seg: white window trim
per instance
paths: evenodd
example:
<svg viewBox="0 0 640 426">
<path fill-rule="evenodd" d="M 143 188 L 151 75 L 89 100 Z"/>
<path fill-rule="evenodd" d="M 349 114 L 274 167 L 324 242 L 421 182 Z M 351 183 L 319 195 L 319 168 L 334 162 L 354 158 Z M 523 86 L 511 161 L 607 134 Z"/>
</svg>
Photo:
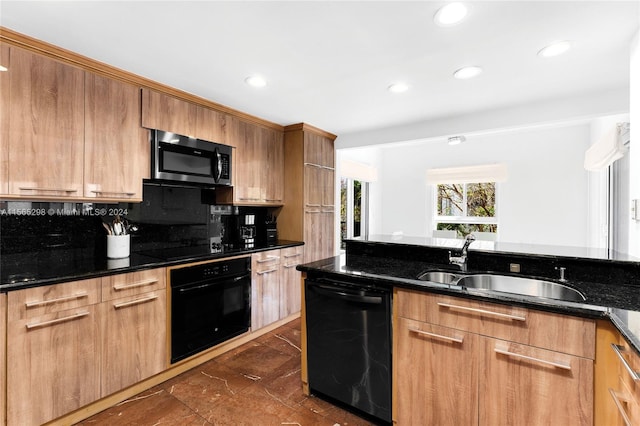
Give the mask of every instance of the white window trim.
<svg viewBox="0 0 640 426">
<path fill-rule="evenodd" d="M 495 181 L 495 216 L 491 217 L 463 216 L 438 216 L 438 193 L 437 184 L 432 184 L 432 204 L 434 207 L 433 214 L 434 220 L 431 229 L 436 231 L 438 223 L 454 223 L 477 224 L 495 224 L 499 230 L 500 229 L 499 222 L 499 212 L 500 184 Z M 467 207 L 465 199 L 464 208 L 465 212 L 466 212 Z M 444 185 L 452 182 L 442 182 Z M 477 182 L 468 182 L 471 183 L 479 183 Z M 463 183 L 461 184 L 465 185 L 468 183 Z M 466 190 L 465 192 L 465 198 L 466 200 Z"/>
</svg>

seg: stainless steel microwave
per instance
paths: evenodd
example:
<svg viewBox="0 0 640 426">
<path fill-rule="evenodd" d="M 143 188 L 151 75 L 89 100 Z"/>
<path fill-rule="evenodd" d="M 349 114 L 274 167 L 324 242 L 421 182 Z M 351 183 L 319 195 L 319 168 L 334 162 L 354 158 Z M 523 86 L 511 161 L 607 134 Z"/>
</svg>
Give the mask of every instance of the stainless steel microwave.
<svg viewBox="0 0 640 426">
<path fill-rule="evenodd" d="M 231 185 L 232 147 L 160 130 L 151 130 L 152 155 L 151 174 L 153 179 L 209 185 Z"/>
</svg>

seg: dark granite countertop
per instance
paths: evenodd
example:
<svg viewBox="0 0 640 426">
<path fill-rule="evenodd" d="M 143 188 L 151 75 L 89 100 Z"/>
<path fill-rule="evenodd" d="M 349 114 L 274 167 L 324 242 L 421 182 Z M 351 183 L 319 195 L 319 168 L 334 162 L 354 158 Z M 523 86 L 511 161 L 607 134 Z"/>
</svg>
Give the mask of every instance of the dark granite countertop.
<svg viewBox="0 0 640 426">
<path fill-rule="evenodd" d="M 346 254 L 298 266 L 299 270 L 312 274 L 318 274 L 339 279 L 348 277 L 350 281 L 361 281 L 374 285 L 419 290 L 512 305 L 516 305 L 564 314 L 577 315 L 597 319 L 610 319 L 635 350 L 640 354 L 640 293 L 638 286 L 570 280 L 564 284 L 579 290 L 586 298 L 585 302 L 580 303 L 530 296 L 521 296 L 516 294 L 492 292 L 481 290 L 466 289 L 458 286 L 418 280 L 417 276 L 427 270 L 443 270 L 460 271 L 443 264 L 419 261 L 412 259 L 402 259 L 349 255 L 348 263 Z M 486 272 L 481 270 L 468 270 L 467 274 Z"/>
<path fill-rule="evenodd" d="M 298 246 L 304 243 L 295 241 L 280 240 L 274 245 L 266 246 L 249 249 L 238 249 L 228 250 L 221 253 L 213 253 L 207 252 L 207 248 L 198 246 L 185 248 L 178 250 L 173 249 L 132 251 L 129 257 L 121 259 L 108 259 L 104 256 L 96 257 L 93 252 L 82 249 L 52 250 L 45 252 L 33 252 L 10 254 L 3 254 L 0 258 L 0 292 L 6 292 L 26 288 L 129 272 L 139 270 L 163 267 L 175 265 L 249 254 L 262 251 Z"/>
</svg>

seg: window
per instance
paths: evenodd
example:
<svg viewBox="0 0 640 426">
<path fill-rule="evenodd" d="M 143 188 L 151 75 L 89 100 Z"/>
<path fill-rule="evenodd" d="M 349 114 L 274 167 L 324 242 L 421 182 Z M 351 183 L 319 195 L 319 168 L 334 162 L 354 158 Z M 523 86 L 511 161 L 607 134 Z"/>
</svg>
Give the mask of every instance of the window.
<svg viewBox="0 0 640 426">
<path fill-rule="evenodd" d="M 368 225 L 367 221 L 368 211 L 368 194 L 369 184 L 368 182 L 342 177 L 341 182 L 341 240 L 368 235 Z M 344 243 L 342 242 L 340 247 L 344 249 Z"/>
<path fill-rule="evenodd" d="M 436 230 L 455 230 L 460 238 L 472 232 L 486 232 L 497 233 L 496 202 L 496 182 L 484 182 L 480 183 L 445 183 L 437 184 L 436 217 Z"/>
</svg>

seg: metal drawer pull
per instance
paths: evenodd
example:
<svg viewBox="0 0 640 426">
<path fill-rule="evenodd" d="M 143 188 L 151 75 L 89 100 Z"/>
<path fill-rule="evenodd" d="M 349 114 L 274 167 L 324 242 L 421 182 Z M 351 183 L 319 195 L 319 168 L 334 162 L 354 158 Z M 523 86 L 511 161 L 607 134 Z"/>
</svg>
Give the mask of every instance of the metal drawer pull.
<svg viewBox="0 0 640 426">
<path fill-rule="evenodd" d="M 259 259 L 258 258 L 257 263 L 266 263 L 272 261 L 278 260 L 281 258 L 278 256 L 268 256 L 264 259 Z"/>
<path fill-rule="evenodd" d="M 460 310 L 473 312 L 488 315 L 495 316 L 497 317 L 520 321 L 526 321 L 526 317 L 514 315 L 495 312 L 481 309 L 459 306 L 441 302 L 436 303 L 442 307 Z"/>
<path fill-rule="evenodd" d="M 26 302 L 25 304 L 26 308 L 30 308 L 49 305 L 52 304 L 60 303 L 77 299 L 88 297 L 88 292 L 83 292 L 78 294 L 57 298 L 58 299 L 42 300 L 44 301 Z"/>
<path fill-rule="evenodd" d="M 239 199 L 243 201 L 260 201 L 260 198 L 246 198 L 240 197 Z"/>
<path fill-rule="evenodd" d="M 624 346 L 613 343 L 612 342 L 611 346 L 614 351 L 631 377 L 635 381 L 640 380 L 640 373 L 633 370 L 632 368 L 621 353 L 627 350 Z"/>
<path fill-rule="evenodd" d="M 71 193 L 78 192 L 78 189 L 68 188 L 53 188 L 31 187 L 19 187 L 19 190 L 24 191 L 33 191 L 54 192 L 62 192 Z"/>
<path fill-rule="evenodd" d="M 623 407 L 621 402 L 616 391 L 615 391 L 611 388 L 608 389 L 618 410 L 626 425 L 627 426 L 632 426 L 632 423 Z"/>
<path fill-rule="evenodd" d="M 295 264 L 284 264 L 283 266 L 286 268 L 293 268 L 297 266 L 299 264 L 297 263 Z"/>
<path fill-rule="evenodd" d="M 37 328 L 42 327 L 53 325 L 60 323 L 77 319 L 87 316 L 91 313 L 87 311 L 83 311 L 85 312 L 80 312 L 70 316 L 60 318 L 53 320 L 30 324 L 26 324 L 26 328 L 29 330 Z"/>
<path fill-rule="evenodd" d="M 271 269 L 263 271 L 258 271 L 257 273 L 258 275 L 262 275 L 277 271 L 277 268 L 273 268 L 275 269 Z"/>
<path fill-rule="evenodd" d="M 571 370 L 571 364 L 565 364 L 541 359 L 511 352 L 497 348 L 494 348 L 494 352 L 511 357 L 520 358 L 536 362 L 555 367 L 567 370 Z"/>
<path fill-rule="evenodd" d="M 136 305 L 152 301 L 158 298 L 158 296 L 152 296 L 144 298 L 138 299 L 137 299 L 126 302 L 118 303 L 120 304 L 115 304 L 113 305 L 115 309 L 119 309 L 125 307 Z"/>
<path fill-rule="evenodd" d="M 280 202 L 283 200 L 281 199 L 265 199 L 265 201 L 270 202 Z"/>
<path fill-rule="evenodd" d="M 412 328 L 408 328 L 409 331 L 418 334 L 445 340 L 448 341 L 462 344 L 463 342 L 463 338 L 456 338 L 432 333 Z"/>
<path fill-rule="evenodd" d="M 299 253 L 295 253 L 297 254 L 289 255 L 285 255 L 284 258 L 287 259 L 295 257 L 298 257 L 302 255 Z"/>
<path fill-rule="evenodd" d="M 150 285 L 158 283 L 158 279 L 150 279 L 152 280 L 141 281 L 131 284 L 115 284 L 112 288 L 116 291 L 126 290 L 127 289 L 139 287 Z"/>
<path fill-rule="evenodd" d="M 134 196 L 137 193 L 133 192 L 124 192 L 108 191 L 104 191 L 92 190 L 91 193 L 98 194 L 103 194 L 118 195 L 122 195 L 130 197 Z"/>
<path fill-rule="evenodd" d="M 305 211 L 305 213 L 314 214 L 319 214 L 323 212 L 319 211 L 316 211 L 313 210 L 309 211 Z"/>
<path fill-rule="evenodd" d="M 321 205 L 319 204 L 306 204 L 306 207 L 321 207 Z"/>
</svg>

